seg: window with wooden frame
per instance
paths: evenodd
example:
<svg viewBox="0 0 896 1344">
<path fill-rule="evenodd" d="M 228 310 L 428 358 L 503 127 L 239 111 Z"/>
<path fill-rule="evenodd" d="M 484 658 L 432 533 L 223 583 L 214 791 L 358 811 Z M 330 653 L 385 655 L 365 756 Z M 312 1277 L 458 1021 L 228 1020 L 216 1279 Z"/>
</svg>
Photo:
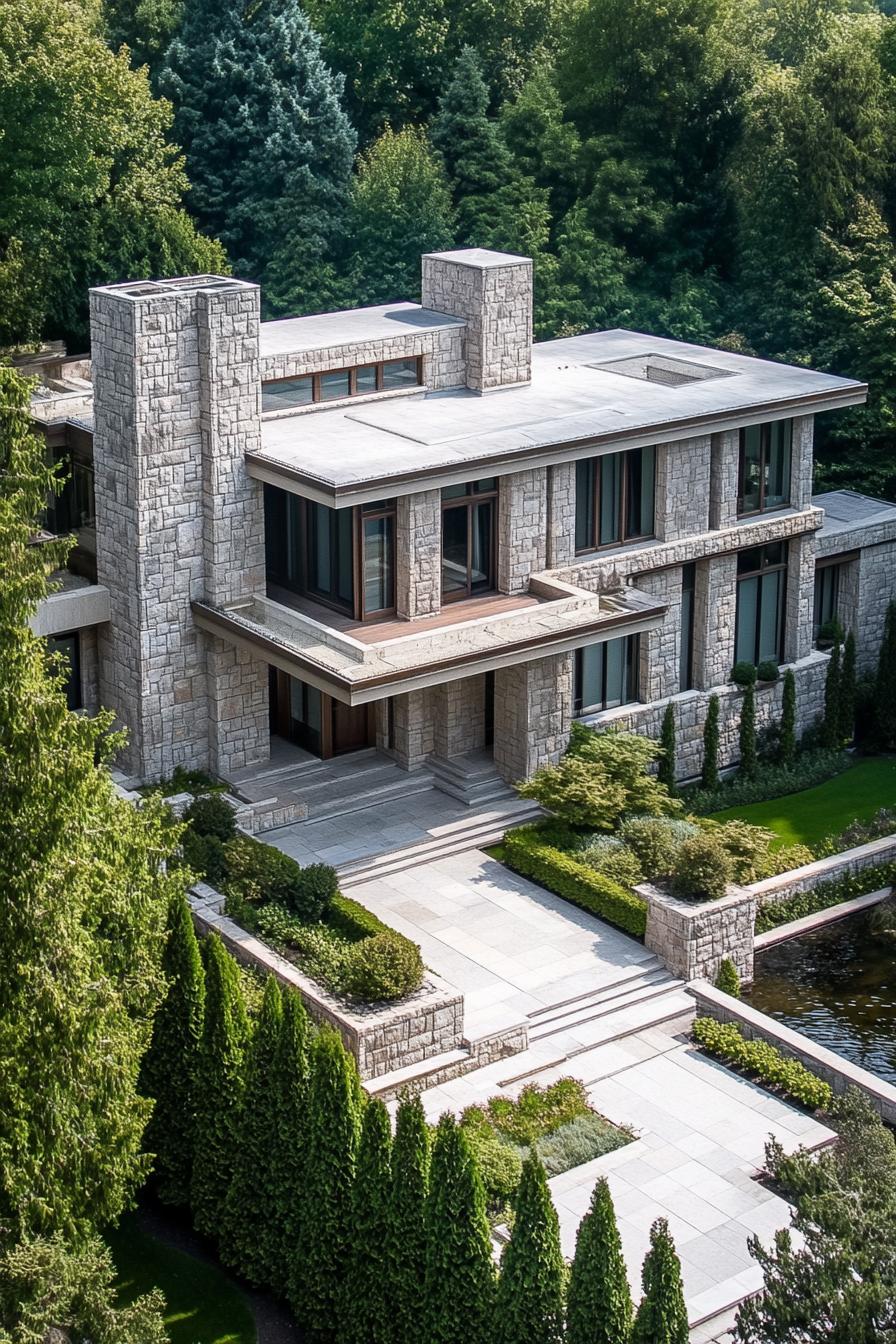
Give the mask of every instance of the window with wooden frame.
<svg viewBox="0 0 896 1344">
<path fill-rule="evenodd" d="M 497 478 L 487 478 L 442 489 L 442 537 L 441 594 L 443 603 L 462 600 L 494 590 L 496 583 L 496 560 Z"/>
<path fill-rule="evenodd" d="M 787 507 L 790 501 L 791 484 L 792 420 L 788 419 L 742 428 L 740 432 L 737 516 L 746 516 Z"/>
<path fill-rule="evenodd" d="M 264 382 L 262 386 L 262 413 L 295 409 L 303 406 L 421 385 L 423 381 L 423 356 L 414 356 L 406 358 L 376 362 L 365 365 L 335 369 Z"/>
<path fill-rule="evenodd" d="M 745 661 L 756 665 L 765 660 L 783 661 L 784 619 L 786 605 L 787 553 L 786 542 L 777 542 L 739 552 L 737 559 L 737 596 L 735 642 L 735 662 Z"/>
<path fill-rule="evenodd" d="M 578 461 L 576 465 L 576 495 L 575 550 L 581 554 L 653 536 L 655 524 L 655 447 L 650 446 Z"/>
</svg>

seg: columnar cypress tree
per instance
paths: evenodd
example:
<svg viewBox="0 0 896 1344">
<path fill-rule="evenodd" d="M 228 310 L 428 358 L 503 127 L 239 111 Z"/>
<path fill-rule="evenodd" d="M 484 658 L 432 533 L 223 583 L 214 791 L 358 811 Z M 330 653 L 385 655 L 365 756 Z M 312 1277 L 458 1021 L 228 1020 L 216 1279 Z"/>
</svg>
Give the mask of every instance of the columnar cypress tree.
<svg viewBox="0 0 896 1344">
<path fill-rule="evenodd" d="M 879 653 L 875 690 L 875 723 L 880 746 L 889 749 L 896 747 L 896 600 L 891 600 L 886 613 L 883 639 Z"/>
<path fill-rule="evenodd" d="M 746 775 L 751 775 L 756 771 L 757 757 L 755 703 L 755 688 L 752 683 L 744 688 L 739 727 L 739 743 L 741 771 Z"/>
<path fill-rule="evenodd" d="M 283 1013 L 281 992 L 277 979 L 271 974 L 267 980 L 258 1021 L 246 1053 L 243 1088 L 237 1126 L 232 1182 L 227 1193 L 226 1212 L 220 1235 L 222 1258 L 253 1283 L 264 1284 L 268 1282 L 265 1235 L 270 1219 L 271 1168 L 275 1149 L 276 1111 L 271 1094 L 271 1075 L 281 1033 Z"/>
<path fill-rule="evenodd" d="M 205 978 L 196 934 L 185 895 L 178 891 L 169 904 L 166 944 L 162 964 L 168 992 L 154 1019 L 152 1041 L 142 1066 L 141 1091 L 155 1099 L 154 1109 L 144 1136 L 144 1149 L 154 1154 L 158 1196 L 164 1203 L 189 1204 L 195 1137 L 197 1100 L 196 1079 L 204 1015 Z"/>
<path fill-rule="evenodd" d="M 650 1248 L 645 1258 L 642 1271 L 643 1296 L 635 1320 L 632 1335 L 632 1344 L 688 1344 L 689 1334 L 680 1265 L 666 1220 L 661 1218 L 652 1225 L 650 1236 Z"/>
<path fill-rule="evenodd" d="M 308 1123 L 309 1025 L 306 1011 L 298 993 L 288 989 L 283 992 L 281 1030 L 271 1069 L 269 1102 L 274 1115 L 270 1172 L 269 1219 L 262 1235 L 267 1282 L 284 1297 L 289 1289 L 293 1255 L 301 1240 L 301 1214 L 305 1204 L 304 1167 Z"/>
<path fill-rule="evenodd" d="M 782 710 L 780 724 L 780 741 L 779 745 L 780 757 L 784 763 L 789 764 L 795 760 L 797 748 L 796 731 L 796 685 L 793 671 L 789 667 L 784 674 L 782 698 Z"/>
<path fill-rule="evenodd" d="M 394 1344 L 390 1265 L 391 1166 L 390 1162 L 391 1134 L 390 1119 L 384 1103 L 374 1098 L 368 1102 L 363 1117 L 351 1203 L 351 1237 L 340 1319 L 339 1337 L 342 1344 Z"/>
<path fill-rule="evenodd" d="M 675 786 L 676 747 L 676 731 L 674 710 L 671 702 L 666 708 L 662 722 L 660 744 L 662 751 L 658 765 L 658 779 L 674 792 Z"/>
<path fill-rule="evenodd" d="M 301 1215 L 301 1243 L 294 1247 L 290 1295 L 303 1337 L 315 1344 L 326 1344 L 335 1339 L 352 1232 L 351 1199 L 357 1149 L 360 1095 L 354 1062 L 336 1032 L 328 1029 L 321 1031 L 312 1043 L 306 1154 L 304 1165 L 304 1208 Z"/>
<path fill-rule="evenodd" d="M 213 933 L 205 944 L 206 997 L 204 1022 L 197 1069 L 197 1107 L 196 1134 L 191 1187 L 191 1201 L 196 1229 L 205 1235 L 217 1238 L 225 1215 L 226 1197 L 234 1173 L 239 1129 L 238 1123 L 243 1085 L 243 1062 L 248 1033 L 248 1021 L 236 962 L 224 947 L 219 937 Z"/>
<path fill-rule="evenodd" d="M 846 638 L 841 673 L 838 713 L 838 730 L 840 743 L 851 743 L 855 734 L 856 690 L 856 643 L 854 634 L 851 630 Z"/>
<path fill-rule="evenodd" d="M 615 1215 L 607 1180 L 603 1177 L 596 1183 L 589 1210 L 578 1228 L 575 1254 L 570 1273 L 567 1300 L 567 1344 L 627 1344 L 631 1332 L 633 1308 Z"/>
<path fill-rule="evenodd" d="M 565 1269 L 560 1244 L 559 1223 L 548 1187 L 543 1165 L 533 1150 L 524 1161 L 511 1236 L 503 1251 L 497 1292 L 494 1335 L 495 1344 L 561 1344 L 564 1332 L 564 1299 Z"/>
<path fill-rule="evenodd" d="M 835 748 L 841 744 L 840 731 L 841 646 L 839 640 L 836 640 L 831 651 L 826 675 L 822 735 L 824 745 L 830 748 Z"/>
<path fill-rule="evenodd" d="M 394 1344 L 418 1344 L 420 1332 L 420 1286 L 424 1281 L 426 1258 L 425 1205 L 429 1185 L 430 1139 L 422 1103 L 419 1097 L 400 1101 L 397 1112 L 391 1166 L 390 1269 Z"/>
<path fill-rule="evenodd" d="M 426 1263 L 422 1310 L 421 1344 L 491 1344 L 494 1313 L 495 1283 L 490 1234 L 482 1183 L 468 1141 L 452 1115 L 444 1114 L 439 1121 L 434 1145 L 426 1212 Z"/>
<path fill-rule="evenodd" d="M 701 777 L 701 784 L 704 789 L 715 789 L 719 782 L 718 760 L 719 752 L 719 696 L 714 694 L 710 696 L 703 732 L 703 744 L 704 750 Z"/>
</svg>

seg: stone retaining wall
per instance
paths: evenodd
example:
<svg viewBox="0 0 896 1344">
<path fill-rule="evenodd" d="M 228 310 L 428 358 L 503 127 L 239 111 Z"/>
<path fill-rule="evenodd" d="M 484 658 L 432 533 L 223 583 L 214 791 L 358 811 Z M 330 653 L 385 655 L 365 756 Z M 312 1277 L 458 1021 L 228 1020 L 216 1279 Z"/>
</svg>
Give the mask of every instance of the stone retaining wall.
<svg viewBox="0 0 896 1344">
<path fill-rule="evenodd" d="M 842 1094 L 850 1087 L 857 1087 L 868 1097 L 887 1124 L 896 1124 L 896 1088 L 869 1072 L 746 1004 L 723 993 L 707 982 L 700 980 L 687 986 L 687 991 L 696 1001 L 699 1015 L 711 1017 L 718 1021 L 735 1023 L 747 1038 L 766 1040 L 788 1057 L 796 1059 L 811 1072 L 828 1083 L 836 1094 Z"/>
<path fill-rule="evenodd" d="M 755 898 L 748 889 L 731 885 L 725 897 L 718 900 L 700 903 L 674 897 L 645 882 L 634 888 L 646 901 L 648 906 L 645 946 L 662 960 L 671 973 L 686 980 L 701 978 L 714 980 L 724 959 L 728 958 L 735 964 L 741 979 L 752 980 L 753 970 L 754 927 L 757 907 Z"/>
<path fill-rule="evenodd" d="M 812 889 L 824 882 L 880 864 L 896 861 L 896 835 L 891 835 L 814 862 L 750 885 L 744 889 L 753 895 L 759 905 L 781 900 Z"/>
</svg>

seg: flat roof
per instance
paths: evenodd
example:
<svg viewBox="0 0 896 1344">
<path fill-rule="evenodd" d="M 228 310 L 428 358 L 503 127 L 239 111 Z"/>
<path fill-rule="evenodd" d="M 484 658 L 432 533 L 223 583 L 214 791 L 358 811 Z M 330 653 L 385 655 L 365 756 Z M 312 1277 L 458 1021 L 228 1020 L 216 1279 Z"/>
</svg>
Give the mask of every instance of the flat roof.
<svg viewBox="0 0 896 1344">
<path fill-rule="evenodd" d="M 851 490 L 839 490 L 812 496 L 812 504 L 824 510 L 824 523 L 815 535 L 818 540 L 878 524 L 896 523 L 896 503 L 867 496 Z"/>
<path fill-rule="evenodd" d="M 501 474 L 545 461 L 585 455 L 618 444 L 674 440 L 753 421 L 855 404 L 865 400 L 868 387 L 860 382 L 766 360 L 624 330 L 611 330 L 538 344 L 533 349 L 531 384 L 479 394 L 462 389 L 352 405 L 263 421 L 261 452 L 247 455 L 252 474 L 332 502 L 377 496 L 387 484 L 393 494 L 421 479 L 428 485 L 480 475 Z M 341 324 L 355 314 L 332 315 Z M 327 318 L 292 320 L 326 322 Z"/>
<path fill-rule="evenodd" d="M 297 353 L 357 342 L 381 340 L 433 330 L 465 326 L 463 320 L 407 302 L 398 303 L 263 322 L 260 328 L 260 354 L 262 361 L 283 354 Z"/>
</svg>

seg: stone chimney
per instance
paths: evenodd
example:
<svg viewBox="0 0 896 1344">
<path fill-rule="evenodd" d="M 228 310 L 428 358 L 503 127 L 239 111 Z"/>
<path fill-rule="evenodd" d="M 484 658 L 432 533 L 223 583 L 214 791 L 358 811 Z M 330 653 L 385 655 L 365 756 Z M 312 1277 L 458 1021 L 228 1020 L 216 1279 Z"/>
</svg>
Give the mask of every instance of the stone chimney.
<svg viewBox="0 0 896 1344">
<path fill-rule="evenodd" d="M 424 255 L 422 259 L 422 305 L 426 308 L 466 320 L 466 386 L 480 393 L 503 387 L 525 385 L 531 380 L 532 319 L 532 262 L 529 258 L 483 249 L 467 249 Z"/>
</svg>

